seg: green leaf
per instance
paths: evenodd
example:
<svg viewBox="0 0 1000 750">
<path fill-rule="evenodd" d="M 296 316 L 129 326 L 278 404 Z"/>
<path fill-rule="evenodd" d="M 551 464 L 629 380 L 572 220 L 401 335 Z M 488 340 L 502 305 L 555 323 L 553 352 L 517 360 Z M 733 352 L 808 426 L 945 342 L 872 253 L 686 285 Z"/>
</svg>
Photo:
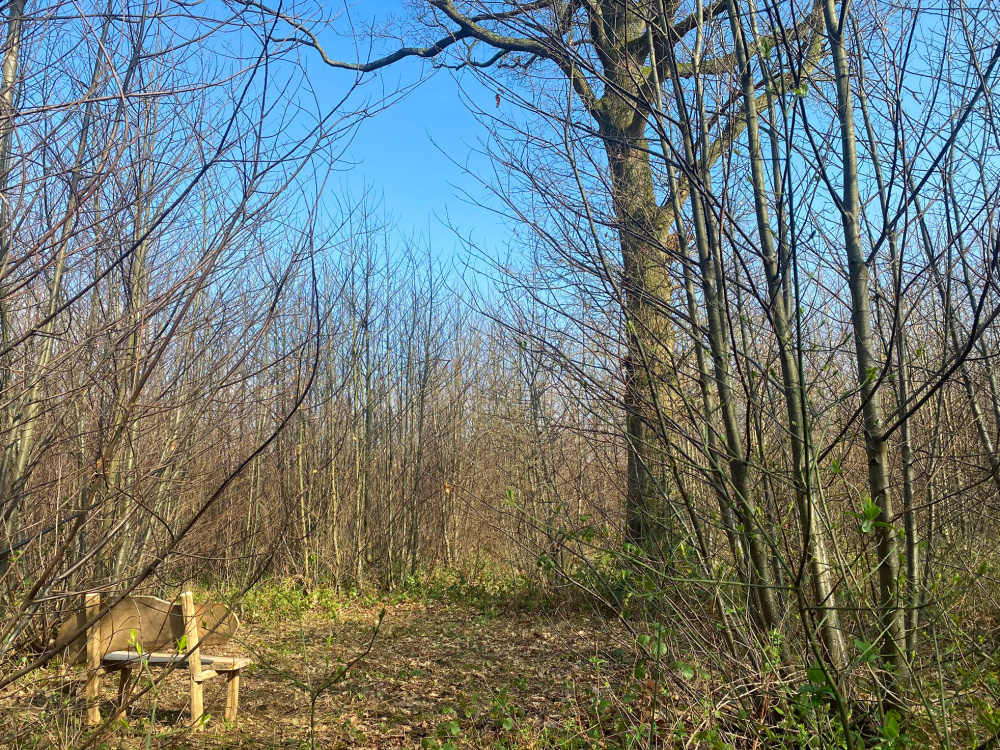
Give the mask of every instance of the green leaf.
<svg viewBox="0 0 1000 750">
<path fill-rule="evenodd" d="M 695 678 L 695 669 L 690 665 L 683 662 L 676 662 L 675 666 L 680 672 L 685 679 L 689 681 Z"/>
<path fill-rule="evenodd" d="M 886 738 L 892 741 L 898 738 L 900 733 L 899 726 L 899 721 L 898 714 L 894 711 L 890 711 L 886 713 L 885 724 L 883 728 L 883 733 Z"/>
<path fill-rule="evenodd" d="M 866 519 L 873 520 L 877 519 L 881 512 L 881 510 L 877 504 L 869 498 L 866 498 L 863 508 L 863 514 Z"/>
</svg>

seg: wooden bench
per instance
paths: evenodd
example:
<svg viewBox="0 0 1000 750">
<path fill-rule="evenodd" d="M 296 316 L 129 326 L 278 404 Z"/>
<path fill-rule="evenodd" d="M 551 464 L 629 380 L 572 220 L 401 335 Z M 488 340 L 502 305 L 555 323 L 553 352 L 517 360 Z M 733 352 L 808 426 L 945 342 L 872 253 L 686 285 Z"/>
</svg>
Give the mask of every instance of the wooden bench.
<svg viewBox="0 0 1000 750">
<path fill-rule="evenodd" d="M 131 693 L 131 675 L 136 668 L 180 668 L 189 671 L 192 725 L 196 728 L 200 726 L 203 713 L 203 682 L 217 676 L 225 676 L 227 680 L 226 720 L 234 721 L 237 717 L 241 671 L 252 663 L 250 659 L 225 656 L 213 656 L 202 653 L 202 646 L 220 645 L 228 641 L 239 627 L 238 617 L 222 605 L 195 605 L 190 591 L 179 595 L 179 603 L 171 603 L 155 597 L 141 596 L 127 597 L 115 605 L 87 630 L 82 649 L 80 639 L 62 646 L 71 661 L 87 661 L 87 722 L 93 725 L 101 722 L 99 703 L 101 673 L 120 672 L 116 718 L 122 715 Z M 100 594 L 86 594 L 84 609 L 76 615 L 78 621 L 92 619 L 98 615 L 101 605 Z M 62 632 L 73 632 L 73 621 L 63 626 Z"/>
</svg>

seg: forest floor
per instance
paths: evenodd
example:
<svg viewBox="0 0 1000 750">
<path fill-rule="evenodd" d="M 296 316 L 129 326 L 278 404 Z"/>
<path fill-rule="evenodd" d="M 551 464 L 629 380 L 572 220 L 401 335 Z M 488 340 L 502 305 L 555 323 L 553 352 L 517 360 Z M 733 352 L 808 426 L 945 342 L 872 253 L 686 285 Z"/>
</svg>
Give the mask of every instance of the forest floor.
<svg viewBox="0 0 1000 750">
<path fill-rule="evenodd" d="M 636 680 L 627 654 L 635 640 L 621 624 L 609 619 L 504 598 L 438 596 L 342 599 L 329 593 L 289 596 L 273 591 L 255 595 L 244 607 L 242 637 L 228 652 L 252 657 L 255 663 L 241 678 L 239 718 L 230 726 L 222 718 L 226 694 L 224 679 L 205 682 L 206 725 L 196 734 L 187 727 L 189 704 L 186 672 L 175 671 L 135 700 L 127 712 L 127 722 L 111 727 L 90 746 L 112 748 L 441 748 L 579 748 L 617 744 L 614 734 L 636 724 L 621 711 L 641 712 L 643 680 Z M 57 678 L 56 668 L 49 673 L 50 694 L 62 694 L 70 707 L 83 695 L 83 676 L 79 668 Z M 0 696 L 0 702 L 29 713 L 51 711 L 53 700 L 40 698 L 43 679 L 20 695 Z M 58 736 L 59 722 L 37 722 L 48 729 L 24 747 L 83 746 L 86 734 Z M 110 716 L 118 678 L 102 679 L 104 717 Z M 348 673 L 311 700 L 316 688 L 360 656 Z M 622 697 L 639 686 L 628 698 L 630 706 L 622 704 Z"/>
</svg>

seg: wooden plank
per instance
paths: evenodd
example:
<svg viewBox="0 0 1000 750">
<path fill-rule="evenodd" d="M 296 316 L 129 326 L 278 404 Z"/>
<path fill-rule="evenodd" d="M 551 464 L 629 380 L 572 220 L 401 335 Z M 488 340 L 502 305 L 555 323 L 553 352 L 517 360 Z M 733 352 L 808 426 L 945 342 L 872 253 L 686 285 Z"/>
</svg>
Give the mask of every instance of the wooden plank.
<svg viewBox="0 0 1000 750">
<path fill-rule="evenodd" d="M 218 672 L 238 671 L 244 669 L 252 664 L 252 660 L 247 658 L 233 657 L 203 657 L 203 663 L 207 662 L 212 669 Z"/>
<path fill-rule="evenodd" d="M 214 670 L 208 669 L 210 670 L 204 670 L 197 675 L 196 675 L 191 678 L 197 682 L 204 682 L 219 675 L 220 673 Z"/>
<path fill-rule="evenodd" d="M 240 669 L 228 673 L 227 680 L 227 697 L 225 711 L 225 719 L 229 722 L 234 722 L 237 716 L 239 697 Z"/>
<path fill-rule="evenodd" d="M 100 677 L 101 659 L 99 638 L 100 622 L 93 624 L 88 630 L 86 645 L 87 666 L 88 672 L 85 694 L 87 707 L 87 724 L 96 725 L 101 723 L 100 706 Z M 87 619 L 97 616 L 100 606 L 100 594 L 91 593 L 85 595 L 85 612 Z"/>
<path fill-rule="evenodd" d="M 188 658 L 188 668 L 190 672 L 191 714 L 193 728 L 197 731 L 200 726 L 203 713 L 203 687 L 197 678 L 202 670 L 199 643 L 199 632 L 192 592 L 183 592 L 180 597 L 187 641 L 185 645 L 189 653 Z"/>
<path fill-rule="evenodd" d="M 101 664 L 106 671 L 115 671 L 130 665 L 144 664 L 150 667 L 163 667 L 188 668 L 188 657 L 184 654 L 165 652 L 140 653 L 133 651 L 116 651 L 104 655 L 101 660 Z M 200 654 L 202 670 L 209 668 L 219 673 L 242 669 L 252 665 L 252 660 L 247 658 L 226 656 L 216 656 Z"/>
<path fill-rule="evenodd" d="M 133 651 L 113 651 L 101 657 L 101 664 L 105 672 L 115 672 L 142 664 L 148 667 L 174 667 L 178 669 L 187 669 L 188 665 L 187 655 L 181 654 L 173 654 L 162 651 L 155 651 L 150 654 Z M 210 656 L 202 653 L 201 658 L 202 675 L 207 668 L 213 671 L 216 675 L 246 668 L 253 664 L 252 660 L 237 656 Z"/>
<path fill-rule="evenodd" d="M 163 667 L 172 666 L 183 668 L 187 667 L 187 657 L 182 654 L 164 652 L 140 653 L 133 651 L 117 651 L 103 655 L 101 662 L 106 670 L 120 669 L 128 665 L 145 664 L 149 666 Z"/>
</svg>

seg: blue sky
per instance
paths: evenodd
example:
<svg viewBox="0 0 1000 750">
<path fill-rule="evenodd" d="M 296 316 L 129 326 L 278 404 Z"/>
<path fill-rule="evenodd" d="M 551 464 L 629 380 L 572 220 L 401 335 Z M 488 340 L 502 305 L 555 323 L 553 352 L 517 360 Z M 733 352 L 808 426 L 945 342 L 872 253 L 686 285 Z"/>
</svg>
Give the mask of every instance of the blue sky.
<svg viewBox="0 0 1000 750">
<path fill-rule="evenodd" d="M 460 98 L 458 83 L 448 71 L 439 71 L 393 106 L 363 123 L 346 156 L 358 164 L 341 180 L 357 195 L 366 185 L 382 196 L 384 211 L 396 219 L 400 233 L 430 238 L 437 250 L 446 253 L 460 243 L 446 223 L 456 227 L 464 237 L 472 236 L 473 240 L 492 255 L 505 253 L 507 232 L 501 219 L 491 211 L 472 205 L 462 191 L 487 204 L 491 196 L 460 164 L 488 180 L 492 170 L 487 159 L 476 152 L 480 140 L 486 136 L 486 129 L 474 118 Z M 419 60 L 403 60 L 378 74 L 383 80 L 368 82 L 371 97 L 377 97 L 383 85 L 390 90 L 417 80 L 423 68 Z M 308 65 L 315 83 L 339 88 L 353 80 L 351 72 L 330 70 L 317 61 Z M 365 0 L 352 6 L 353 18 L 379 16 L 400 10 L 400 3 L 384 0 Z M 468 76 L 461 85 L 464 93 L 491 105 L 494 94 Z M 354 50 L 347 40 L 330 39 L 331 53 L 340 51 L 340 59 L 353 61 Z"/>
</svg>

